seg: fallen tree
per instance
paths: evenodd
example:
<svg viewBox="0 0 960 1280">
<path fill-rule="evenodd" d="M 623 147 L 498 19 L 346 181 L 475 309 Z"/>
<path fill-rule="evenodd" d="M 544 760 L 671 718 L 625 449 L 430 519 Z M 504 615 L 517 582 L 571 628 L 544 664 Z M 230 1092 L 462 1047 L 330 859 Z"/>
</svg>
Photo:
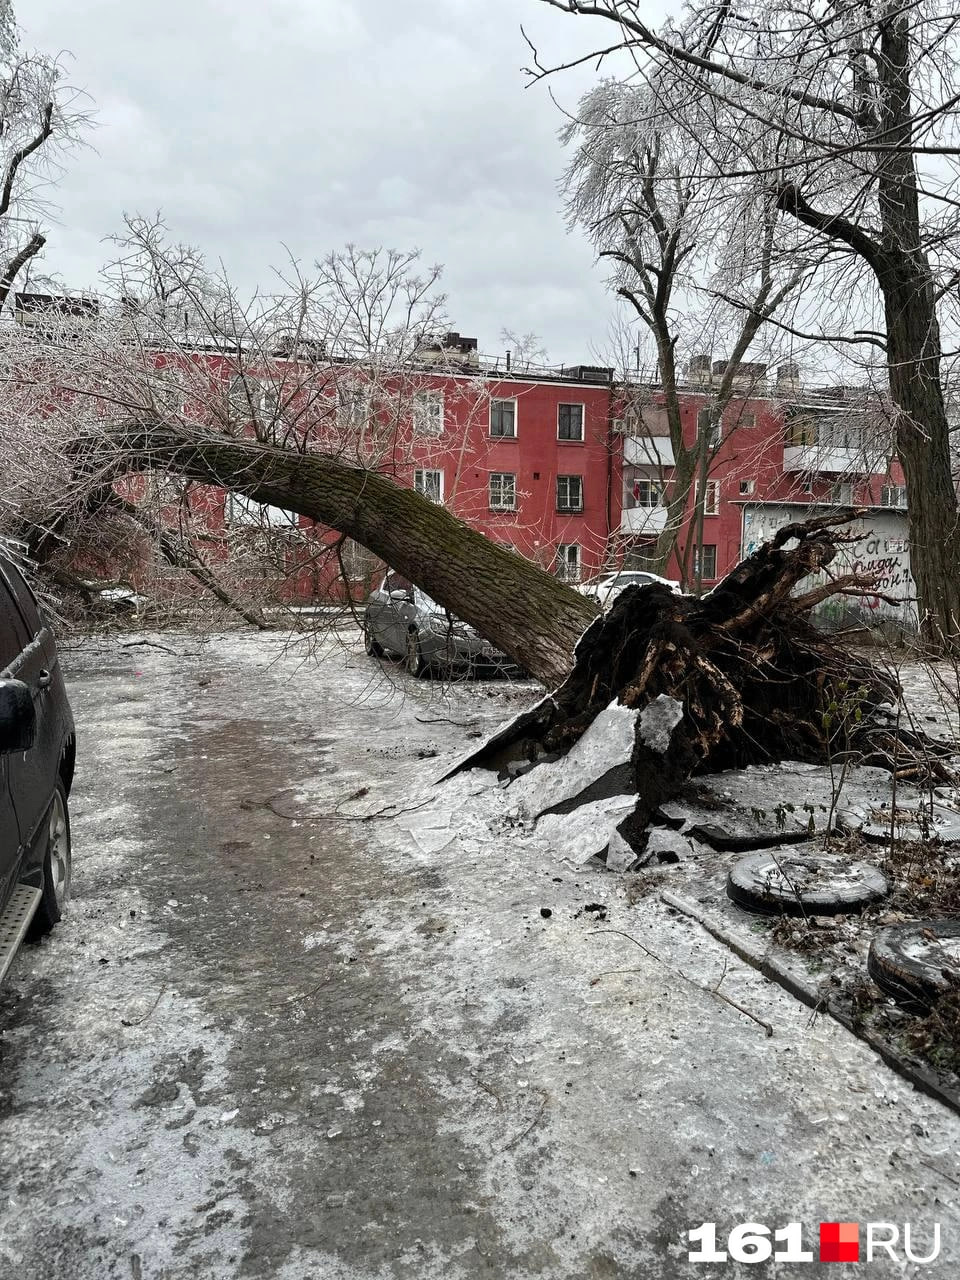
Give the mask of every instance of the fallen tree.
<svg viewBox="0 0 960 1280">
<path fill-rule="evenodd" d="M 547 686 L 558 684 L 569 673 L 576 642 L 597 613 L 596 604 L 517 553 L 495 543 L 423 495 L 369 469 L 321 451 L 303 450 L 199 430 L 137 424 L 107 433 L 92 432 L 75 443 L 75 487 L 80 495 L 100 490 L 125 473 L 151 468 L 221 487 L 261 503 L 295 512 L 357 541 L 473 627 Z"/>
<path fill-rule="evenodd" d="M 678 795 L 691 775 L 788 759 L 820 763 L 843 760 L 882 767 L 922 785 L 955 781 L 948 762 L 953 748 L 900 724 L 894 710 L 902 692 L 895 678 L 816 628 L 809 615 L 814 606 L 835 593 L 857 596 L 875 593 L 876 578 L 853 574 L 828 575 L 840 547 L 855 537 L 841 530 L 857 514 L 850 510 L 787 526 L 704 597 L 678 596 L 660 585 L 626 588 L 607 615 L 594 621 L 579 642 L 572 672 L 554 693 L 505 728 L 461 766 L 509 767 L 509 773 L 563 757 L 584 737 L 600 714 L 615 707 L 635 713 L 624 751 L 599 777 L 585 771 L 582 790 L 539 812 L 567 812 L 588 801 L 636 792 L 636 809 L 618 829 L 633 849 L 642 850 L 647 826 L 663 803 Z M 801 581 L 825 569 L 829 580 L 797 593 Z"/>
</svg>

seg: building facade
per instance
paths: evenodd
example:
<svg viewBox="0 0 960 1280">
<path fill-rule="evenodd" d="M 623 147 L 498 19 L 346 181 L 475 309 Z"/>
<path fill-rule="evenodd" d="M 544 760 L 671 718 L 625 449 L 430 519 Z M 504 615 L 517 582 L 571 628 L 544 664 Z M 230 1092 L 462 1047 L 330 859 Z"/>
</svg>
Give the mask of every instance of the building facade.
<svg viewBox="0 0 960 1280">
<path fill-rule="evenodd" d="M 854 387 L 807 388 L 792 363 L 774 370 L 747 362 L 734 370 L 706 355 L 692 358 L 678 393 L 684 447 L 706 438 L 707 446 L 677 525 L 677 546 L 664 565 L 655 556 L 677 480 L 665 395 L 657 385 L 617 380 L 610 369 L 587 365 L 548 368 L 480 358 L 476 340 L 452 333 L 418 348 L 404 366 L 379 369 L 317 350 L 253 355 L 224 347 L 143 348 L 148 364 L 143 409 L 312 449 L 329 449 L 415 488 L 491 538 L 572 583 L 621 567 L 652 567 L 678 581 L 709 587 L 786 520 L 831 507 L 866 508 L 860 564 L 880 565 L 893 595 L 912 595 L 906 524 L 906 493 L 882 400 Z M 277 559 L 278 579 L 288 577 L 284 592 L 307 600 L 335 592 L 341 565 L 359 593 L 375 571 L 370 556 L 347 544 L 331 569 L 309 546 L 332 544 L 332 535 L 302 517 L 258 507 L 246 499 L 193 486 L 191 504 L 211 562 L 222 563 L 238 547 L 264 544 L 251 531 L 269 532 L 274 554 L 287 535 L 292 550 Z M 46 313 L 34 295 L 26 295 L 19 322 L 37 324 Z M 732 396 L 718 414 L 716 392 L 723 376 L 732 377 Z M 149 485 L 129 482 L 130 496 L 149 495 Z M 169 519 L 182 522 L 183 502 L 169 505 Z M 44 304 L 60 313 L 70 300 L 51 297 Z M 702 519 L 696 501 L 703 486 Z M 871 520 L 883 533 L 871 537 Z"/>
</svg>

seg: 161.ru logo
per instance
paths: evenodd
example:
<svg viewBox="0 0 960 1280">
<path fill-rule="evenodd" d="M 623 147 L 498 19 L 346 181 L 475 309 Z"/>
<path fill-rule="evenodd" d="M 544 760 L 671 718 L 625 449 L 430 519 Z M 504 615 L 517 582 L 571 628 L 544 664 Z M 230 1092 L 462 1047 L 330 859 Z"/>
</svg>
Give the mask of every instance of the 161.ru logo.
<svg viewBox="0 0 960 1280">
<path fill-rule="evenodd" d="M 700 1245 L 687 1253 L 690 1262 L 722 1262 L 759 1263 L 772 1259 L 778 1262 L 813 1262 L 814 1251 L 804 1248 L 803 1223 L 795 1222 L 773 1231 L 766 1225 L 754 1222 L 736 1225 L 728 1234 L 725 1250 L 718 1248 L 717 1223 L 704 1223 L 688 1232 L 690 1245 Z M 873 1222 L 865 1224 L 863 1257 L 861 1258 L 860 1223 L 820 1222 L 819 1227 L 819 1262 L 869 1262 L 881 1257 L 901 1261 L 897 1250 L 902 1249 L 904 1260 L 922 1265 L 934 1261 L 940 1254 L 940 1224 L 932 1224 L 932 1239 L 926 1244 L 930 1251 L 923 1256 L 915 1252 L 916 1231 L 908 1222 L 901 1227 L 893 1223 Z"/>
</svg>

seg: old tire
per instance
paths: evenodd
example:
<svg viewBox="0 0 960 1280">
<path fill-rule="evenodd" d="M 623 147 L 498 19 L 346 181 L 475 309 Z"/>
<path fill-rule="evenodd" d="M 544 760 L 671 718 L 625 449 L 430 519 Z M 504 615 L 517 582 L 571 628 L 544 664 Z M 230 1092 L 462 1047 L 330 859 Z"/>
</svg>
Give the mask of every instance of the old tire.
<svg viewBox="0 0 960 1280">
<path fill-rule="evenodd" d="M 889 893 L 889 885 L 883 873 L 872 864 L 843 857 L 804 852 L 788 849 L 762 851 L 738 861 L 727 874 L 727 894 L 738 905 L 751 911 L 765 914 L 812 915 L 832 915 L 856 911 Z"/>
<path fill-rule="evenodd" d="M 925 1013 L 944 992 L 960 984 L 960 920 L 946 920 L 916 921 L 883 929 L 872 938 L 868 954 L 868 972 L 877 985 L 910 1012 Z"/>
<path fill-rule="evenodd" d="M 365 621 L 363 627 L 363 636 L 365 653 L 369 656 L 379 658 L 383 656 L 383 650 L 379 643 L 375 640 L 367 622 Z"/>
<path fill-rule="evenodd" d="M 66 793 L 62 782 L 58 781 L 47 822 L 46 843 L 43 865 L 43 885 L 41 901 L 31 923 L 28 936 L 35 939 L 47 935 L 61 919 L 65 903 L 69 896 L 72 871 L 72 857 L 69 815 Z"/>
<path fill-rule="evenodd" d="M 407 633 L 405 660 L 405 668 L 410 675 L 419 678 L 424 676 L 427 671 L 427 665 L 424 660 L 418 633 L 412 630 Z"/>
</svg>

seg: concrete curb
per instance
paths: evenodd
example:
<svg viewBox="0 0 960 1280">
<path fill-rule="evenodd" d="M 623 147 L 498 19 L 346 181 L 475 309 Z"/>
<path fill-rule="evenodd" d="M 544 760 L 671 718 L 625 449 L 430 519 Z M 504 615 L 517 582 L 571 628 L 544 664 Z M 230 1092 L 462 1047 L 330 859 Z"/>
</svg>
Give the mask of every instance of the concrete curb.
<svg viewBox="0 0 960 1280">
<path fill-rule="evenodd" d="M 960 1115 L 960 1090 L 945 1083 L 934 1071 L 901 1055 L 892 1046 L 861 1023 L 857 1023 L 835 1003 L 824 997 L 814 984 L 762 949 L 734 936 L 728 928 L 708 916 L 697 904 L 672 892 L 662 891 L 658 896 L 663 903 L 698 923 L 703 929 L 767 979 L 776 983 L 810 1009 L 827 1014 L 877 1053 L 884 1062 L 917 1089 L 941 1103 Z"/>
</svg>

